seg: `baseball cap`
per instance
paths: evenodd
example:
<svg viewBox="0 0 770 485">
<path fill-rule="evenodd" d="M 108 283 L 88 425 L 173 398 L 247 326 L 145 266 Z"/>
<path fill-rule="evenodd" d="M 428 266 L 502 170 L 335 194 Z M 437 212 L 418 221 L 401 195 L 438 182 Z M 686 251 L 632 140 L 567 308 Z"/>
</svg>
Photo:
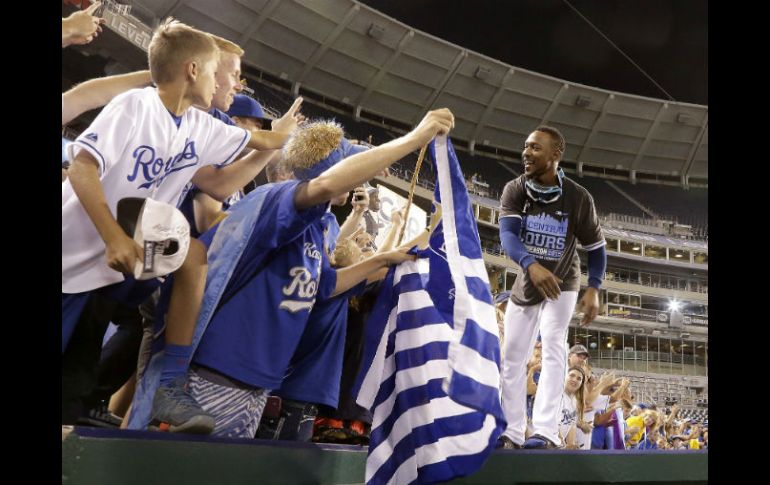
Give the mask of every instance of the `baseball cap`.
<svg viewBox="0 0 770 485">
<path fill-rule="evenodd" d="M 133 238 L 144 250 L 144 261 L 137 261 L 134 270 L 134 277 L 138 280 L 147 280 L 152 278 L 169 274 L 175 271 L 182 265 L 188 252 L 190 241 L 190 227 L 188 222 L 179 210 L 169 204 L 148 198 L 124 198 L 119 201 L 117 207 L 117 221 L 129 237 Z"/>
<path fill-rule="evenodd" d="M 259 102 L 249 96 L 241 94 L 236 94 L 232 103 L 226 114 L 231 117 L 233 116 L 248 117 L 258 119 L 263 121 L 266 123 L 265 127 L 269 127 L 273 119 L 267 116 L 266 115 L 263 108 Z"/>
<path fill-rule="evenodd" d="M 589 354 L 589 353 L 585 346 L 578 344 L 570 348 L 570 354 Z"/>
<path fill-rule="evenodd" d="M 496 295 L 494 299 L 494 304 L 498 304 L 502 303 L 506 301 L 510 298 L 510 292 L 506 291 L 505 291 Z"/>
</svg>

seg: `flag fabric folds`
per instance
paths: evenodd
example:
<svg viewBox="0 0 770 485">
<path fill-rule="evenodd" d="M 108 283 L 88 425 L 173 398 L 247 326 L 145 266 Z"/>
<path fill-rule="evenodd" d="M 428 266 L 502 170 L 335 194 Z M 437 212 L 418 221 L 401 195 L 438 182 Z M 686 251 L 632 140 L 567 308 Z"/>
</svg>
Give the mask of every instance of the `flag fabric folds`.
<svg viewBox="0 0 770 485">
<path fill-rule="evenodd" d="M 456 155 L 448 138 L 442 135 L 430 143 L 429 152 L 438 176 L 434 197 L 442 206 L 442 220 L 430 238 L 430 246 L 419 254 L 418 260 L 406 262 L 390 270 L 367 323 L 363 361 L 354 392 L 358 392 L 357 402 L 373 412 L 373 420 L 366 469 L 366 484 L 385 484 L 434 483 L 472 474 L 482 466 L 506 425 L 500 401 L 500 348 L 496 318 L 482 255 L 477 225 Z"/>
</svg>

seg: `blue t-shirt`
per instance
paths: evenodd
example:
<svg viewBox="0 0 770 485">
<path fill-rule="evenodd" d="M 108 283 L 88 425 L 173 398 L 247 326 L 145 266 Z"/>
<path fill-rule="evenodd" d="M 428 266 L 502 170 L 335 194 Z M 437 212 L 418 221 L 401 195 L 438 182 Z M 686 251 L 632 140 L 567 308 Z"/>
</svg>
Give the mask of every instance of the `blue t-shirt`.
<svg viewBox="0 0 770 485">
<path fill-rule="evenodd" d="M 316 299 L 328 299 L 336 287 L 336 272 L 323 263 L 324 225 L 322 221 L 327 205 L 320 205 L 301 211 L 295 209 L 293 198 L 299 181 L 294 180 L 275 184 L 266 196 L 254 230 L 226 287 L 220 303 L 199 343 L 193 362 L 215 370 L 247 385 L 275 390 L 280 384 L 305 328 L 310 312 Z M 209 247 L 218 226 L 201 235 L 200 240 Z"/>
<path fill-rule="evenodd" d="M 224 112 L 216 108 L 211 108 L 208 112 L 211 116 L 229 125 L 234 126 L 235 122 Z"/>
<path fill-rule="evenodd" d="M 325 300 L 318 300 L 311 311 L 305 331 L 292 358 L 287 376 L 275 394 L 287 399 L 323 404 L 336 409 L 339 397 L 347 323 L 349 297 L 361 295 L 366 287 L 366 279 L 346 292 Z"/>
</svg>

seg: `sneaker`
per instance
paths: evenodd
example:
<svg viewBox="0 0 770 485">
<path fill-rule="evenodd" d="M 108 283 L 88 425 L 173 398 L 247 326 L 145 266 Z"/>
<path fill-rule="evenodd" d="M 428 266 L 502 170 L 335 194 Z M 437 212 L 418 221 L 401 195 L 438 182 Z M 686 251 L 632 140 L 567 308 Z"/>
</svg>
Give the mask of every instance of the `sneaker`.
<svg viewBox="0 0 770 485">
<path fill-rule="evenodd" d="M 495 448 L 498 449 L 520 449 L 523 447 L 515 443 L 509 438 L 505 435 L 501 435 L 498 439 Z"/>
<path fill-rule="evenodd" d="M 346 420 L 345 423 L 344 430 L 348 437 L 342 443 L 364 446 L 368 446 L 370 439 L 370 424 L 357 420 Z"/>
<path fill-rule="evenodd" d="M 109 411 L 106 401 L 101 401 L 98 406 L 89 410 L 87 415 L 79 418 L 75 424 L 105 428 L 119 428 L 123 419 Z"/>
<path fill-rule="evenodd" d="M 187 387 L 186 376 L 179 376 L 166 387 L 158 387 L 153 399 L 151 429 L 178 433 L 201 434 L 209 434 L 213 432 L 215 425 L 214 418 L 203 410 L 189 392 Z"/>
<path fill-rule="evenodd" d="M 317 417 L 314 424 L 314 432 L 312 440 L 314 442 L 327 443 L 342 443 L 347 437 L 344 428 L 344 422 L 341 420 L 323 417 Z"/>
<path fill-rule="evenodd" d="M 547 438 L 539 434 L 535 434 L 525 441 L 521 448 L 528 449 L 550 449 L 557 448 L 556 444 Z"/>
</svg>

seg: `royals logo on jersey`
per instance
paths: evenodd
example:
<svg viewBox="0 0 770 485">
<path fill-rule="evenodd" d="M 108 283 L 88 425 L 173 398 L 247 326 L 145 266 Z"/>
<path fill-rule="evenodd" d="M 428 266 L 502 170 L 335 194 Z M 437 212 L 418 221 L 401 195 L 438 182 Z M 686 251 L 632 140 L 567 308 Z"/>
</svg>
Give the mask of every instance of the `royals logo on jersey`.
<svg viewBox="0 0 770 485">
<path fill-rule="evenodd" d="M 127 178 L 130 183 L 138 179 L 140 183 L 138 188 L 148 188 L 155 184 L 159 187 L 165 178 L 171 174 L 178 171 L 197 166 L 199 159 L 196 150 L 194 141 L 187 139 L 184 148 L 181 152 L 169 157 L 165 160 L 159 155 L 154 147 L 147 145 L 141 145 L 134 150 L 132 154 L 134 161 L 134 165 Z"/>
</svg>

